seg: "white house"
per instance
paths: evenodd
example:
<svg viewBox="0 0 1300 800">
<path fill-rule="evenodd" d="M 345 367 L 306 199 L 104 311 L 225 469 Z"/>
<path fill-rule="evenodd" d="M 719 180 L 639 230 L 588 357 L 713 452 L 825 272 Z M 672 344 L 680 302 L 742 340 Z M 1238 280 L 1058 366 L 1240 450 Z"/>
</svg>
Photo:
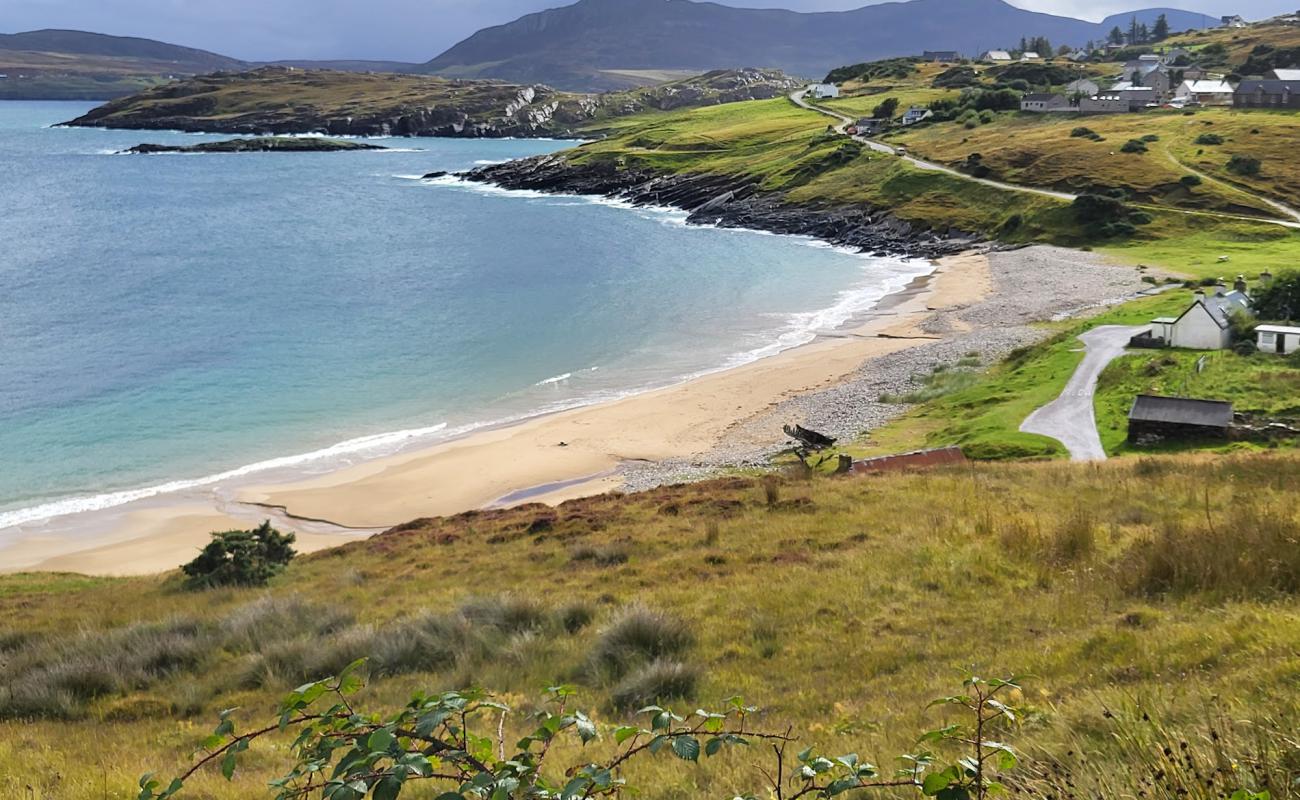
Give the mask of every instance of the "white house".
<svg viewBox="0 0 1300 800">
<path fill-rule="evenodd" d="M 933 112 L 927 108 L 916 106 L 912 106 L 903 114 L 902 121 L 902 125 L 911 125 L 933 117 Z"/>
<path fill-rule="evenodd" d="M 1020 108 L 1022 112 L 1044 113 L 1053 112 L 1063 112 L 1078 111 L 1077 107 L 1073 106 L 1065 96 L 1056 94 L 1042 93 L 1025 94 L 1021 99 Z"/>
<path fill-rule="evenodd" d="M 1012 58 L 1009 52 L 1004 50 L 991 50 L 986 52 L 981 56 L 981 60 L 998 63 L 1011 62 Z"/>
<path fill-rule="evenodd" d="M 1032 51 L 1027 51 L 1021 54 L 1021 62 L 1030 61 L 1041 60 L 1041 57 L 1039 53 Z"/>
<path fill-rule="evenodd" d="M 1193 303 L 1178 317 L 1164 317 L 1153 320 L 1151 334 L 1172 347 L 1201 350 L 1214 350 L 1227 349 L 1231 344 L 1231 315 L 1237 311 L 1250 311 L 1251 303 L 1248 294 L 1239 287 L 1228 293 L 1221 289 L 1209 297 L 1202 292 L 1197 292 Z"/>
<path fill-rule="evenodd" d="M 1234 87 L 1225 81 L 1219 80 L 1198 80 L 1194 81 L 1185 81 L 1174 91 L 1175 98 L 1188 102 L 1194 102 L 1206 106 L 1231 106 L 1233 102 Z"/>
<path fill-rule="evenodd" d="M 1247 27 L 1247 22 L 1239 15 L 1230 15 L 1221 17 L 1222 27 L 1233 28 L 1242 28 Z"/>
<path fill-rule="evenodd" d="M 1258 325 L 1255 330 L 1257 337 L 1257 345 L 1259 352 L 1286 355 L 1300 350 L 1300 327 L 1277 325 Z"/>
<path fill-rule="evenodd" d="M 1266 77 L 1276 80 L 1296 81 L 1300 81 L 1300 69 L 1276 69 L 1269 72 Z"/>
<path fill-rule="evenodd" d="M 1099 85 L 1093 81 L 1085 78 L 1081 78 L 1066 85 L 1065 89 L 1066 95 L 1080 94 L 1090 96 L 1097 94 L 1100 90 Z"/>
<path fill-rule="evenodd" d="M 808 94 L 817 99 L 827 99 L 838 98 L 840 95 L 840 90 L 837 85 L 829 83 L 814 84 L 808 88 Z"/>
</svg>

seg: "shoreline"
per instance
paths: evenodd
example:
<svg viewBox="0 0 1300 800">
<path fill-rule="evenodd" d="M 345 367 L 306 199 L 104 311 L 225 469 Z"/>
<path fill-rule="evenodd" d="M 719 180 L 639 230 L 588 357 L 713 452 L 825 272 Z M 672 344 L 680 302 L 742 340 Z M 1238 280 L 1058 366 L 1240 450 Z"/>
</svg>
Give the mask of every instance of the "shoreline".
<svg viewBox="0 0 1300 800">
<path fill-rule="evenodd" d="M 100 575 L 150 574 L 175 567 L 187 560 L 211 531 L 251 525 L 255 517 L 279 517 L 273 521 L 300 534 L 299 549 L 305 552 L 341 544 L 420 517 L 452 513 L 498 504 L 511 498 L 549 503 L 622 488 L 621 465 L 686 457 L 707 451 L 726 429 L 792 395 L 827 385 L 857 368 L 865 357 L 906 347 L 909 339 L 876 337 L 875 328 L 892 328 L 903 305 L 916 304 L 910 313 L 923 313 L 923 301 L 943 283 L 939 276 L 950 270 L 940 262 L 935 271 L 911 280 L 904 288 L 884 295 L 859 323 L 740 366 L 722 367 L 666 386 L 617 399 L 538 415 L 475 430 L 461 436 L 313 476 L 235 487 L 233 496 L 220 497 L 208 487 L 149 497 L 108 510 L 84 512 L 95 517 L 74 533 L 27 531 L 0 552 L 0 573 L 24 571 L 69 571 Z M 661 408 L 695 396 L 714 398 L 709 412 L 685 415 L 704 427 L 694 434 L 678 429 L 659 442 L 664 421 L 681 415 Z M 621 437 L 605 423 L 606 440 L 595 446 L 589 431 L 603 419 L 637 415 L 645 408 L 657 423 L 640 429 L 641 437 Z M 765 402 L 729 410 L 718 407 L 715 385 L 750 384 L 761 383 Z M 793 365 L 840 349 L 853 349 L 853 355 L 834 354 L 829 372 L 785 386 L 780 375 Z M 427 483 L 440 473 L 462 486 L 431 493 Z M 521 461 L 506 454 L 526 440 L 532 442 L 530 456 Z M 511 462 L 507 470 L 491 463 L 502 457 Z M 463 475 L 478 473 L 482 479 L 466 482 Z M 431 458 L 437 467 L 421 465 Z"/>
</svg>

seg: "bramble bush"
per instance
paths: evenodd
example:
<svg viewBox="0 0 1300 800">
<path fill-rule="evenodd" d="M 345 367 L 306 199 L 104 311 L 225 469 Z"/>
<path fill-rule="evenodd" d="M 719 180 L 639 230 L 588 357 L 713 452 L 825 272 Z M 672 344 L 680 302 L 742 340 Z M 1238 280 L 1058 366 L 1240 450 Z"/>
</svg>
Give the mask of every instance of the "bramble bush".
<svg viewBox="0 0 1300 800">
<path fill-rule="evenodd" d="M 636 794 L 621 771 L 633 759 L 663 755 L 694 764 L 730 748 L 763 746 L 770 751 L 771 769 L 761 769 L 765 791 L 737 795 L 737 800 L 831 798 L 855 791 L 905 789 L 942 800 L 981 800 L 1008 792 L 1000 777 L 1018 766 L 1018 754 L 999 738 L 1018 724 L 1018 711 L 1004 701 L 1020 689 L 1017 680 L 966 679 L 960 693 L 930 703 L 959 711 L 964 721 L 950 723 L 919 736 L 917 751 L 899 756 L 897 769 L 882 769 L 852 753 L 829 757 L 810 747 L 791 754 L 791 731 L 763 731 L 751 723 L 757 709 L 733 696 L 718 710 L 681 715 L 661 705 L 648 705 L 635 714 L 641 724 L 601 725 L 585 712 L 569 707 L 576 692 L 570 685 L 547 688 L 542 708 L 520 719 L 528 733 L 511 744 L 506 732 L 512 709 L 478 689 L 433 694 L 418 693 L 396 714 L 359 709 L 355 696 L 363 686 L 364 659 L 351 664 L 334 677 L 301 685 L 282 701 L 278 718 L 251 730 L 238 729 L 233 711 L 222 712 L 215 730 L 201 742 L 201 754 L 186 772 L 165 785 L 151 773 L 140 778 L 138 800 L 169 800 L 181 795 L 189 778 L 210 766 L 231 780 L 251 747 L 269 735 L 294 734 L 287 773 L 269 783 L 276 800 L 321 796 L 322 800 L 396 800 L 410 785 L 428 781 L 443 791 L 436 800 L 586 800 Z M 577 739 L 582 757 L 564 768 L 553 767 L 547 757 L 561 737 Z"/>
</svg>

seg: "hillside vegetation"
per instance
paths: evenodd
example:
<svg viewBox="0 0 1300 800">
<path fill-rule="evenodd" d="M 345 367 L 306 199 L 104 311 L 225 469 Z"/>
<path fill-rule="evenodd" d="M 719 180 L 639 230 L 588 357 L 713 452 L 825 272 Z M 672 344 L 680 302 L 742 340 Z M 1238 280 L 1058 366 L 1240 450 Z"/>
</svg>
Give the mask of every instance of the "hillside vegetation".
<svg viewBox="0 0 1300 800">
<path fill-rule="evenodd" d="M 1293 796 L 1296 654 L 1300 562 L 1291 556 L 1300 528 L 1291 488 L 1300 474 L 1300 458 L 1260 455 L 1212 460 L 1175 458 L 1082 466 L 1051 464 L 986 465 L 867 479 L 730 479 L 657 491 L 414 522 L 368 541 L 296 560 L 269 588 L 183 592 L 179 577 L 98 579 L 27 575 L 0 577 L 4 671 L 0 687 L 0 793 L 75 800 L 130 794 L 140 773 L 176 774 L 219 710 L 237 706 L 242 720 L 267 717 L 286 690 L 370 655 L 372 676 L 360 700 L 370 707 L 397 707 L 415 690 L 487 685 L 524 710 L 546 684 L 575 683 L 583 706 L 600 710 L 600 724 L 627 718 L 627 709 L 658 693 L 689 709 L 739 693 L 762 707 L 762 727 L 793 730 L 803 742 L 883 761 L 912 747 L 914 732 L 944 720 L 923 707 L 972 668 L 984 674 L 1032 673 L 1022 701 L 1030 713 L 1008 737 L 1023 752 L 1020 789 L 1034 797 L 1058 796 L 1067 778 L 1079 795 L 1220 797 L 1226 788 L 1273 786 L 1276 798 Z M 760 782 L 744 757 L 686 770 L 653 760 L 636 766 L 631 776 L 648 798 L 725 796 Z M 231 785 L 213 773 L 189 784 L 193 796 L 217 799 L 263 797 L 265 780 L 286 762 L 277 751 L 260 749 Z M 1168 772 L 1159 748 L 1184 743 L 1198 769 Z M 93 752 L 70 745 L 95 739 Z"/>
<path fill-rule="evenodd" d="M 181 81 L 105 104 L 69 124 L 84 126 L 239 133 L 323 133 L 336 135 L 457 136 L 572 136 L 594 134 L 611 119 L 641 113 L 769 98 L 784 95 L 798 83 L 779 72 L 750 69 L 717 71 L 652 86 L 602 95 L 575 95 L 539 85 L 517 85 L 481 80 L 452 80 L 428 76 L 269 67 L 245 72 L 213 74 Z"/>
</svg>

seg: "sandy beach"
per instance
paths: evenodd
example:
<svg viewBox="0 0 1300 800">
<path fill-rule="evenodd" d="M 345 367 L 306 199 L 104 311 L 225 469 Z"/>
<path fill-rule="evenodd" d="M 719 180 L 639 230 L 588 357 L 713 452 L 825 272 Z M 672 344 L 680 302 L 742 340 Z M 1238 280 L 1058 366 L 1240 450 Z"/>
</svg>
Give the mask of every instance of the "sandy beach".
<svg viewBox="0 0 1300 800">
<path fill-rule="evenodd" d="M 298 532 L 300 550 L 321 549 L 420 517 L 443 515 L 498 504 L 559 501 L 625 487 L 627 467 L 690 463 L 716 450 L 724 440 L 769 450 L 784 439 L 781 422 L 804 422 L 817 415 L 797 412 L 811 398 L 833 391 L 869 365 L 896 356 L 906 361 L 906 351 L 968 337 L 982 327 L 995 327 L 967 313 L 1000 298 L 1006 300 L 1016 273 L 995 277 L 989 255 L 974 253 L 942 259 L 933 273 L 886 300 L 862 324 L 823 336 L 811 343 L 744 366 L 620 400 L 541 417 L 419 450 L 363 463 L 314 478 L 273 485 L 243 487 L 223 508 L 190 499 L 126 512 L 101 530 L 74 537 L 33 535 L 0 552 L 1 571 L 42 570 L 121 575 L 150 573 L 173 568 L 189 559 L 212 531 L 246 526 L 261 513 Z M 1138 280 L 1131 270 L 1089 262 L 1101 285 L 1114 275 L 1115 286 L 1062 287 L 1046 301 L 1025 308 L 1025 314 L 1037 318 L 1082 292 L 1120 292 Z M 1002 264 L 1023 268 L 1026 256 L 1004 253 L 993 256 Z"/>
</svg>

